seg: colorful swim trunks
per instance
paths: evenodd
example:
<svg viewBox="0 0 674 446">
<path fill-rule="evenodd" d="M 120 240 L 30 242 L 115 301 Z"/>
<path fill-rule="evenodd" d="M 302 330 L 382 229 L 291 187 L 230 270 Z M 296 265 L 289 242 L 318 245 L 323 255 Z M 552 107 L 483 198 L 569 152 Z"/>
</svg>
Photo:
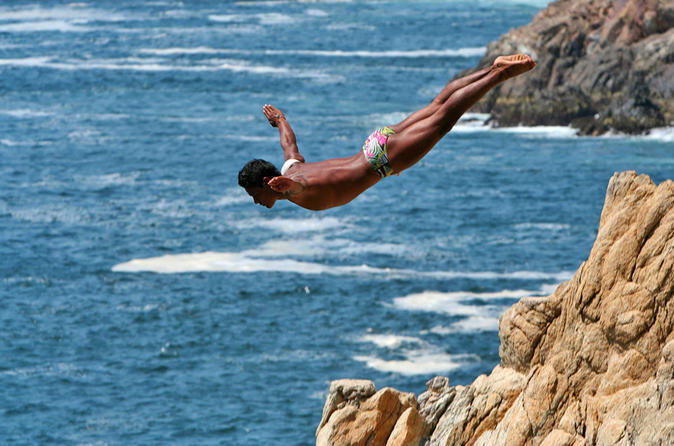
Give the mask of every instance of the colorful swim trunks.
<svg viewBox="0 0 674 446">
<path fill-rule="evenodd" d="M 389 163 L 387 151 L 387 143 L 389 136 L 395 133 L 390 127 L 384 127 L 375 131 L 368 137 L 363 146 L 362 150 L 366 158 L 376 172 L 383 178 L 395 174 L 395 173 Z"/>
</svg>

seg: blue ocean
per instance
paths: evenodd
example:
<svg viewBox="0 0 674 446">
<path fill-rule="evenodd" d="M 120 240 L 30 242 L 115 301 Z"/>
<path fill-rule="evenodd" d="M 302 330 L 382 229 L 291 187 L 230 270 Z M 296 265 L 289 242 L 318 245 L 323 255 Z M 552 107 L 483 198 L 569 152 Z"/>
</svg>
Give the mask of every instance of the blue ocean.
<svg viewBox="0 0 674 446">
<path fill-rule="evenodd" d="M 498 315 L 523 296 L 548 295 L 586 260 L 596 233 L 608 180 L 615 171 L 636 170 L 658 183 L 674 175 L 674 130 L 658 129 L 645 136 L 580 137 L 568 127 L 492 128 L 486 115 L 470 114 L 415 167 L 382 181 L 347 206 L 313 213 L 281 200 L 272 210 L 257 206 L 237 183 L 237 171 L 252 157 L 283 163 L 277 132 L 262 115 L 262 104 L 271 103 L 286 112 L 307 162 L 353 155 L 374 128 L 395 123 L 429 102 L 455 74 L 478 63 L 488 43 L 514 27 L 528 23 L 546 2 L 534 0 L 372 1 L 160 1 L 104 0 L 72 3 L 67 1 L 2 2 L 0 15 L 0 445 L 311 445 L 331 380 L 357 377 L 418 394 L 432 376 L 449 376 L 451 384 L 467 384 L 499 363 Z"/>
</svg>

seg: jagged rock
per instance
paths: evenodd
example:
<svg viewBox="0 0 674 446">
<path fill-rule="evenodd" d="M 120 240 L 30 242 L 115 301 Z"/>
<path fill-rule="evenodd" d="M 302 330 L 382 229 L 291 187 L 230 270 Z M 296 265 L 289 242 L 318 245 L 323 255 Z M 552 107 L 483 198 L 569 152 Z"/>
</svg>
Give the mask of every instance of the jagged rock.
<svg viewBox="0 0 674 446">
<path fill-rule="evenodd" d="M 423 436 L 428 436 L 435 428 L 440 418 L 454 398 L 457 392 L 457 388 L 449 386 L 449 378 L 439 376 L 429 380 L 426 384 L 428 390 L 419 396 L 419 410 L 425 421 L 426 429 Z"/>
<path fill-rule="evenodd" d="M 424 420 L 418 412 L 416 399 L 413 394 L 400 392 L 390 388 L 385 388 L 375 393 L 374 382 L 363 380 L 341 380 L 333 382 L 323 412 L 323 418 L 317 430 L 316 446 L 417 446 L 425 429 Z"/>
<path fill-rule="evenodd" d="M 418 411 L 415 407 L 408 407 L 403 413 L 397 421 L 386 443 L 386 446 L 404 446 L 419 445 L 424 431 L 424 421 Z"/>
<path fill-rule="evenodd" d="M 522 390 L 525 376 L 511 369 L 507 369 L 497 366 L 489 376 L 482 375 L 475 380 L 472 385 L 458 388 L 456 396 L 448 406 L 435 428 L 428 444 L 433 445 L 455 445 L 472 444 L 473 438 L 478 438 L 484 433 L 493 430 Z M 484 444 L 503 444 L 498 442 Z"/>
<path fill-rule="evenodd" d="M 536 70 L 511 80 L 493 90 L 475 107 L 475 111 L 489 112 L 498 125 L 572 125 L 585 134 L 600 134 L 612 129 L 628 133 L 639 133 L 651 128 L 674 125 L 674 3 L 670 0 L 561 0 L 551 3 L 527 25 L 512 30 L 487 46 L 487 53 L 480 63 L 480 67 L 489 66 L 496 57 L 503 54 L 528 53 L 537 61 Z"/>
<path fill-rule="evenodd" d="M 674 445 L 674 182 L 668 180 L 656 187 L 647 175 L 626 172 L 614 174 L 609 183 L 596 241 L 589 256 L 570 281 L 560 285 L 550 297 L 524 298 L 504 313 L 499 326 L 501 364 L 489 374 L 478 377 L 471 385 L 450 387 L 448 379 L 437 377 L 427 382 L 427 391 L 420 396 L 418 419 L 425 419 L 424 446 L 493 445 L 517 446 Z M 376 438 L 378 442 L 366 443 L 385 445 L 397 418 L 402 432 L 410 432 L 410 443 L 390 443 L 417 445 L 416 433 L 408 427 L 412 412 L 401 418 L 407 409 L 417 409 L 412 396 L 397 396 L 388 388 L 368 398 L 338 403 L 318 436 L 325 435 L 327 425 L 333 442 L 320 442 L 316 444 L 354 445 L 366 440 L 338 440 L 358 432 L 354 439 Z M 383 423 L 372 413 L 384 405 L 375 398 L 386 390 L 394 408 L 386 411 L 392 420 Z M 340 400 L 331 395 L 326 403 Z"/>
<path fill-rule="evenodd" d="M 331 383 L 329 395 L 324 406 L 322 417 L 316 432 L 316 436 L 322 428 L 327 422 L 330 417 L 337 409 L 341 409 L 348 403 L 356 406 L 364 400 L 375 394 L 376 389 L 374 383 L 368 380 L 346 379 L 336 380 Z"/>
</svg>

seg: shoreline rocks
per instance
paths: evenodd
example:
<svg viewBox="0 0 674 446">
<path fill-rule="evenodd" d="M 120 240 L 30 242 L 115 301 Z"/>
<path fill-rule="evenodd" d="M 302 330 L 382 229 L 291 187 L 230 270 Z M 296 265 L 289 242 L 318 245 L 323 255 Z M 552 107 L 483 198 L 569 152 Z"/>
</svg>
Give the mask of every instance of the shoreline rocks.
<svg viewBox="0 0 674 446">
<path fill-rule="evenodd" d="M 624 172 L 615 174 L 609 182 L 596 240 L 588 258 L 569 281 L 561 284 L 550 297 L 522 298 L 502 315 L 499 325 L 501 363 L 488 375 L 480 375 L 469 386 L 450 386 L 448 378 L 436 377 L 427 382 L 427 391 L 417 397 L 388 388 L 376 392 L 372 382 L 343 380 L 333 383 L 317 434 L 317 446 L 356 445 L 408 446 L 501 445 L 512 446 L 657 445 L 674 444 L 674 182 L 668 180 L 656 186 L 647 175 Z"/>
<path fill-rule="evenodd" d="M 531 23 L 510 31 L 498 40 L 489 44 L 478 68 L 489 66 L 498 55 L 520 53 L 531 54 L 538 66 L 527 74 L 510 80 L 494 89 L 472 109 L 477 112 L 490 113 L 495 124 L 501 126 L 532 125 L 571 125 L 585 135 L 597 135 L 612 131 L 631 134 L 642 133 L 652 128 L 674 126 L 674 2 L 667 0 L 561 0 L 551 3 L 534 17 Z"/>
</svg>

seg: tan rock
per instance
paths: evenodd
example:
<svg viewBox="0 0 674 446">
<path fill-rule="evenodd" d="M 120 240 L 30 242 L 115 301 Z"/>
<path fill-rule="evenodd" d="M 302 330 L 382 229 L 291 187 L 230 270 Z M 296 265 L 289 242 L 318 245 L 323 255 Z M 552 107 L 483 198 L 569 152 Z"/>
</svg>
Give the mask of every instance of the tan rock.
<svg viewBox="0 0 674 446">
<path fill-rule="evenodd" d="M 317 431 L 316 446 L 385 446 L 400 416 L 412 407 L 414 412 L 408 413 L 398 429 L 396 436 L 402 438 L 414 438 L 415 432 L 419 430 L 418 438 L 423 430 L 423 420 L 417 412 L 417 402 L 415 396 L 410 393 L 403 393 L 391 388 L 384 388 L 368 398 L 363 398 L 375 387 L 362 380 L 351 382 L 347 380 L 341 380 L 331 385 L 331 392 L 324 410 L 324 417 Z M 414 431 L 409 434 L 403 430 L 407 426 Z M 340 395 L 344 398 L 340 402 Z"/>
<path fill-rule="evenodd" d="M 424 420 L 415 407 L 410 407 L 405 410 L 396 423 L 387 441 L 386 446 L 417 446 L 421 443 L 422 436 L 425 430 L 425 424 Z"/>
<path fill-rule="evenodd" d="M 327 422 L 331 415 L 339 408 L 343 408 L 346 403 L 353 405 L 358 406 L 360 402 L 375 394 L 375 386 L 373 382 L 368 380 L 343 379 L 341 380 L 336 380 L 331 383 L 329 395 L 324 406 L 322 417 L 316 432 L 316 436 L 321 429 Z"/>
<path fill-rule="evenodd" d="M 574 443 L 574 436 L 562 430 L 554 429 L 546 437 L 540 446 L 572 446 Z"/>
<path fill-rule="evenodd" d="M 422 434 L 426 446 L 493 445 L 516 446 L 550 446 L 621 445 L 658 446 L 674 444 L 674 183 L 668 180 L 656 187 L 647 176 L 626 172 L 613 175 L 609 183 L 596 241 L 588 257 L 570 281 L 559 286 L 552 295 L 544 298 L 525 298 L 509 309 L 500 320 L 501 364 L 488 375 L 480 375 L 471 385 L 451 387 L 447 379 L 436 377 L 428 382 L 418 411 L 413 397 L 386 389 L 363 399 L 371 391 L 349 392 L 350 386 L 336 386 L 328 399 L 316 445 L 412 444 L 417 445 L 415 417 L 424 419 L 429 430 Z"/>
<path fill-rule="evenodd" d="M 471 444 L 485 432 L 493 430 L 504 417 L 508 409 L 520 393 L 525 381 L 525 376 L 514 370 L 497 366 L 489 376 L 483 375 L 477 378 L 471 386 L 457 388 L 456 395 L 439 421 L 429 440 L 429 445 L 447 446 L 467 444 Z"/>
</svg>

